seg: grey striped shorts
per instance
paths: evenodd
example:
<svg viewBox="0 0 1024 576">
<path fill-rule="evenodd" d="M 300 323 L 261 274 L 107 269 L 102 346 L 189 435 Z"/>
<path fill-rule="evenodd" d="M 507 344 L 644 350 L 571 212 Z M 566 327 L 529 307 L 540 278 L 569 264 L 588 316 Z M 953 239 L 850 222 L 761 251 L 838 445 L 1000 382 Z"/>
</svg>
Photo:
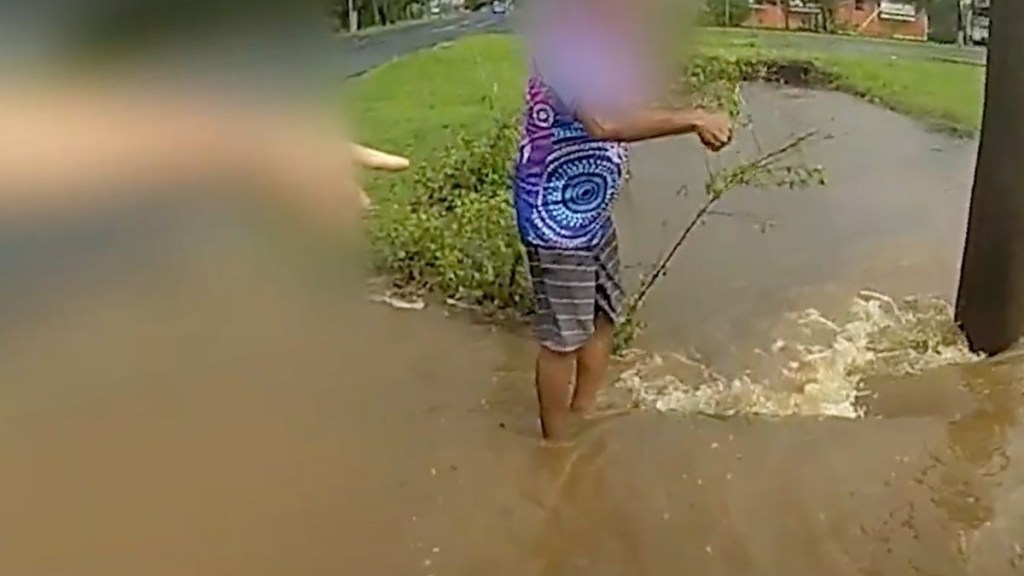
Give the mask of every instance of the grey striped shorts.
<svg viewBox="0 0 1024 576">
<path fill-rule="evenodd" d="M 597 314 L 602 312 L 614 323 L 618 321 L 625 295 L 621 283 L 617 236 L 613 229 L 596 248 L 579 250 L 550 249 L 527 245 L 526 251 L 536 304 L 534 328 L 540 343 L 548 349 L 563 352 L 572 352 L 582 347 L 593 333 Z"/>
</svg>

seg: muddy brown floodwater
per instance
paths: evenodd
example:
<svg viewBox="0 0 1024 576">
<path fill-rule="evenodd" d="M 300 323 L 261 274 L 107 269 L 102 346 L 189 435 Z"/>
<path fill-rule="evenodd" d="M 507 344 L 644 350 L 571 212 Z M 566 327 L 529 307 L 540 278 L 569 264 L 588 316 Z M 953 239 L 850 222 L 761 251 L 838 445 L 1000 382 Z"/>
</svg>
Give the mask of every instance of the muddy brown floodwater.
<svg viewBox="0 0 1024 576">
<path fill-rule="evenodd" d="M 759 417 L 744 409 L 725 419 L 655 407 L 597 425 L 565 452 L 538 449 L 530 370 L 532 346 L 524 336 L 430 308 L 416 313 L 370 304 L 333 258 L 314 254 L 263 224 L 216 205 L 156 206 L 52 231 L 4 231 L 0 251 L 3 274 L 0 335 L 0 573 L 23 576 L 408 574 L 413 575 L 791 575 L 1011 575 L 1024 571 L 1024 459 L 1020 418 L 1024 367 L 1018 356 L 945 367 L 957 354 L 937 355 L 922 374 L 894 374 L 883 355 L 874 357 L 876 372 L 818 372 L 816 377 L 853 378 L 865 418 Z M 716 218 L 697 234 L 650 302 L 645 349 L 666 353 L 698 350 L 710 370 L 735 373 L 758 357 L 753 351 L 793 327 L 789 313 L 815 306 L 849 335 L 892 312 L 876 304 L 860 318 L 842 318 L 860 288 L 903 294 L 951 294 L 963 228 L 974 145 L 923 131 L 911 122 L 844 96 L 752 87 L 746 92 L 758 140 L 766 147 L 811 124 L 833 135 L 806 150 L 829 171 L 831 186 L 820 191 L 741 193 L 722 209 L 778 221 L 765 235 L 740 216 Z M 699 185 L 705 165 L 693 143 L 670 141 L 641 146 L 633 163 L 636 179 L 618 214 L 627 260 L 650 263 L 676 227 L 697 199 L 672 196 L 683 180 Z M 845 367 L 873 341 L 822 339 L 819 357 Z M 907 354 L 925 356 L 941 327 L 927 325 Z M 737 153 L 750 153 L 754 144 L 748 132 Z"/>
</svg>

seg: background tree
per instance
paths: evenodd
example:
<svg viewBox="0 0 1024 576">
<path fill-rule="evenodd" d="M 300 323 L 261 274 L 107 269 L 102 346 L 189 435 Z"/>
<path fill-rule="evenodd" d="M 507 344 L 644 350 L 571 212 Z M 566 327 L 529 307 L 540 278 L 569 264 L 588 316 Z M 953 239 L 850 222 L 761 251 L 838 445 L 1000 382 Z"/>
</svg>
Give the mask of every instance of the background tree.
<svg viewBox="0 0 1024 576">
<path fill-rule="evenodd" d="M 427 13 L 427 0 L 353 0 L 353 6 L 356 17 L 357 29 L 373 26 L 385 26 L 399 21 L 421 17 Z M 332 12 L 336 27 L 340 30 L 350 30 L 349 5 L 349 0 L 332 0 Z"/>
<path fill-rule="evenodd" d="M 257 20 L 306 13 L 310 4 L 302 2 L 289 3 L 285 0 L 252 0 L 243 3 L 238 0 L 94 0 L 86 4 L 73 5 L 69 0 L 63 0 L 58 4 L 65 4 L 68 11 L 74 15 L 74 24 L 68 32 L 69 49 L 106 53 L 130 50 L 158 43 L 168 38 L 180 37 L 184 34 L 236 24 L 241 19 Z"/>
<path fill-rule="evenodd" d="M 1024 146 L 1024 68 L 1017 59 L 1024 51 L 1024 36 L 1016 31 L 1024 29 L 1024 3 L 1019 0 L 992 0 L 984 113 L 956 306 L 956 318 L 974 349 L 988 353 L 998 353 L 1017 343 L 1024 332 L 1024 183 L 1017 163 Z"/>
<path fill-rule="evenodd" d="M 832 33 L 836 32 L 837 11 L 841 0 L 819 0 L 820 19 L 819 24 L 821 31 L 828 33 Z"/>
<path fill-rule="evenodd" d="M 706 0 L 705 6 L 701 14 L 701 24 L 708 26 L 740 26 L 748 19 L 751 13 L 751 8 L 749 0 Z"/>
<path fill-rule="evenodd" d="M 928 11 L 929 29 L 929 40 L 947 43 L 957 42 L 960 29 L 960 0 L 931 0 L 925 4 Z"/>
</svg>

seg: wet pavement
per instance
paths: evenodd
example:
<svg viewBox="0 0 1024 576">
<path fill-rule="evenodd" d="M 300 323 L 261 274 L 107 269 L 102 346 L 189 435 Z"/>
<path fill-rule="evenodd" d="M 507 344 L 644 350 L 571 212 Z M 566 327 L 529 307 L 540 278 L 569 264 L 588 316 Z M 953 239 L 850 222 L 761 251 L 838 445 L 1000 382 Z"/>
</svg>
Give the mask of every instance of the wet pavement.
<svg viewBox="0 0 1024 576">
<path fill-rule="evenodd" d="M 0 303 L 0 458 L 6 465 L 0 483 L 0 573 L 24 575 L 326 574 L 672 574 L 684 570 L 704 574 L 1019 575 L 1024 562 L 1024 474 L 1020 420 L 1024 370 L 1019 356 L 909 375 L 865 377 L 856 384 L 867 418 L 706 416 L 648 409 L 592 426 L 573 448 L 557 451 L 538 448 L 531 375 L 532 345 L 523 335 L 431 307 L 417 313 L 369 303 L 360 283 L 333 253 L 318 252 L 263 219 L 213 202 L 137 207 L 129 214 L 84 223 L 67 235 L 7 230 L 0 247 L 4 297 Z M 950 294 L 963 227 L 975 144 L 927 132 L 909 120 L 843 96 L 751 86 L 745 93 L 759 144 L 767 149 L 808 125 L 830 135 L 805 150 L 809 160 L 825 165 L 832 183 L 823 191 L 739 191 L 692 240 L 648 304 L 645 348 L 666 352 L 699 349 L 710 368 L 738 371 L 789 322 L 788 313 L 814 306 L 837 318 L 862 287 L 898 294 Z M 650 263 L 698 200 L 674 196 L 679 183 L 702 181 L 705 161 L 694 142 L 649 143 L 635 150 L 632 188 L 618 209 L 624 257 L 634 265 Z M 747 131 L 734 154 L 748 154 L 758 146 Z M 750 221 L 766 218 L 777 222 L 764 234 Z"/>
</svg>

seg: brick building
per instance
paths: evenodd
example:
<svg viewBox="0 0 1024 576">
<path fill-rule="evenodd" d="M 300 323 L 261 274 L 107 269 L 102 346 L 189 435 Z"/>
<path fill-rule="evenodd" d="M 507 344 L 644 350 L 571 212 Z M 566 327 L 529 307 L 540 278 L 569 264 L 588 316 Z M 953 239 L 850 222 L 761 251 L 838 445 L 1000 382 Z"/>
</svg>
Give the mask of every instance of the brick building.
<svg viewBox="0 0 1024 576">
<path fill-rule="evenodd" d="M 929 26 L 927 12 L 909 0 L 838 0 L 835 15 L 835 25 L 838 30 L 869 36 L 927 40 Z M 785 0 L 751 0 L 752 12 L 744 25 L 754 27 L 805 30 L 820 30 L 824 28 L 820 4 L 814 0 L 789 0 L 788 27 Z"/>
</svg>

